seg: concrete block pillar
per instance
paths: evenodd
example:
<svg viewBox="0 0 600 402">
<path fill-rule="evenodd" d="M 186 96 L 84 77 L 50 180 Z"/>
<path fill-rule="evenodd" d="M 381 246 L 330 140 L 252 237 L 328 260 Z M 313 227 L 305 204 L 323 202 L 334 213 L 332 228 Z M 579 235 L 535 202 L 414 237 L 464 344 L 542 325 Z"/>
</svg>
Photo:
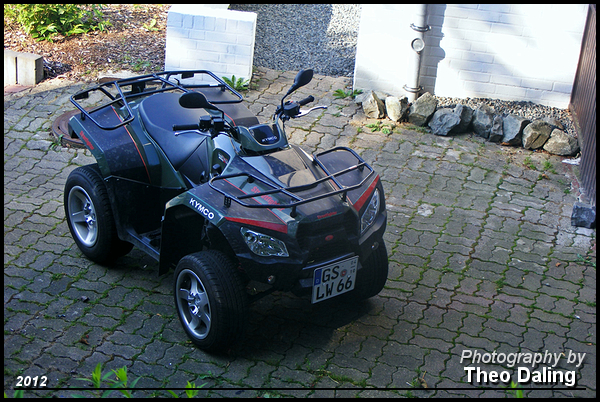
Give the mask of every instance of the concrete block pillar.
<svg viewBox="0 0 600 402">
<path fill-rule="evenodd" d="M 27 86 L 35 85 L 43 79 L 43 60 L 42 56 L 30 53 L 20 53 L 17 59 L 17 79 L 19 84 Z"/>
<path fill-rule="evenodd" d="M 200 69 L 209 70 L 219 77 L 225 76 L 229 79 L 232 75 L 246 79 L 251 79 L 252 71 L 257 14 L 256 13 L 214 8 L 201 5 L 178 4 L 172 6 L 168 13 L 167 28 L 165 70 L 183 70 Z"/>
<path fill-rule="evenodd" d="M 4 85 L 13 85 L 17 83 L 17 57 L 18 53 L 14 51 L 4 49 Z"/>
<path fill-rule="evenodd" d="M 8 50 L 4 50 L 4 85 L 9 85 L 18 84 L 26 86 L 31 86 L 35 85 L 43 79 L 43 60 L 42 56 L 30 53 L 24 53 Z"/>
</svg>

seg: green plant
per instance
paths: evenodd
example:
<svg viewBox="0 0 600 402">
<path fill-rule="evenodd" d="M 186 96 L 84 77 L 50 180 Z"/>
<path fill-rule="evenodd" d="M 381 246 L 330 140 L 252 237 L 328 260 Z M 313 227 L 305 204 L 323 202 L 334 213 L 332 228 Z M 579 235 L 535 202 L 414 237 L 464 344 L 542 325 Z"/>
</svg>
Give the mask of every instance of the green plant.
<svg viewBox="0 0 600 402">
<path fill-rule="evenodd" d="M 381 123 L 379 122 L 375 122 L 377 123 L 370 123 L 365 126 L 371 129 L 371 132 L 379 131 L 381 128 Z"/>
<path fill-rule="evenodd" d="M 62 145 L 62 139 L 64 135 L 62 134 L 60 134 L 58 138 L 54 137 L 50 145 L 49 149 L 54 150 L 58 150 Z"/>
<path fill-rule="evenodd" d="M 59 280 L 66 274 L 62 273 L 54 273 L 53 275 L 52 273 L 51 279 L 52 281 Z"/>
<path fill-rule="evenodd" d="M 420 384 L 417 378 L 414 378 L 409 384 L 407 381 L 407 385 L 409 385 L 414 388 L 420 388 Z"/>
<path fill-rule="evenodd" d="M 188 381 L 185 388 L 186 388 L 185 392 L 187 397 L 191 398 L 195 397 L 198 393 L 199 392 L 196 388 L 201 388 L 205 386 L 207 384 L 202 384 L 202 385 L 198 387 L 194 384 L 196 383 L 191 383 Z M 178 395 L 172 391 L 171 390 L 167 390 L 168 394 L 169 392 L 173 397 L 178 398 Z"/>
<path fill-rule="evenodd" d="M 372 133 L 373 132 L 380 131 L 384 134 L 389 134 L 393 131 L 393 126 L 387 125 L 382 124 L 379 120 L 375 123 L 371 123 L 366 125 L 366 127 L 370 128 Z"/>
<path fill-rule="evenodd" d="M 416 131 L 416 132 L 424 134 L 427 134 L 431 131 L 428 131 L 428 129 L 422 126 L 417 126 L 413 124 L 408 124 L 404 127 L 408 130 Z"/>
<path fill-rule="evenodd" d="M 513 394 L 515 398 L 524 398 L 523 392 L 520 388 L 519 390 L 519 385 L 513 381 L 511 381 L 510 386 L 511 389 L 508 389 L 507 391 L 512 394 Z"/>
<path fill-rule="evenodd" d="M 537 170 L 530 156 L 526 156 L 523 163 L 524 166 L 532 170 Z"/>
<path fill-rule="evenodd" d="M 151 62 L 144 60 L 136 60 L 135 64 L 132 66 L 132 70 L 137 72 L 145 69 L 152 66 Z"/>
<path fill-rule="evenodd" d="M 233 77 L 229 78 L 223 76 L 222 79 L 230 86 L 237 91 L 244 91 L 248 89 L 249 84 L 249 80 L 241 77 L 236 79 L 235 75 L 231 75 Z"/>
<path fill-rule="evenodd" d="M 56 4 L 4 4 L 4 10 L 5 16 L 21 25 L 25 32 L 38 41 L 45 40 L 52 42 L 57 35 L 69 36 L 96 30 L 103 31 L 107 26 L 111 25 L 109 21 L 105 20 L 100 5 Z"/>
<path fill-rule="evenodd" d="M 115 384 L 122 384 L 122 387 L 125 388 L 127 387 L 127 381 L 128 383 L 127 374 L 127 369 L 124 365 L 124 367 L 120 368 L 117 370 L 112 370 L 112 371 L 116 376 L 119 382 L 115 382 Z M 132 397 L 128 390 L 120 390 L 120 392 L 128 398 Z M 131 384 L 132 389 L 135 385 L 139 380 L 141 377 L 136 378 Z"/>
<path fill-rule="evenodd" d="M 551 173 L 556 174 L 558 174 L 557 173 L 553 165 L 550 161 L 546 160 L 543 163 L 543 168 Z"/>
<path fill-rule="evenodd" d="M 502 289 L 508 283 L 503 279 L 505 278 L 500 278 L 494 282 L 496 285 L 498 290 Z"/>
<path fill-rule="evenodd" d="M 580 264 L 585 265 L 592 266 L 590 267 L 596 268 L 596 262 L 592 260 L 593 259 L 589 256 L 584 256 L 580 254 L 577 254 L 577 257 L 575 261 L 576 262 Z"/>
<path fill-rule="evenodd" d="M 18 389 L 14 391 L 13 398 L 22 398 L 24 397 L 24 393 L 23 389 Z M 6 393 L 5 391 L 4 393 L 4 397 L 5 399 L 9 398 Z"/>
<path fill-rule="evenodd" d="M 131 398 L 132 396 L 129 390 L 134 387 L 141 378 L 140 376 L 136 379 L 128 386 L 127 367 L 125 366 L 116 370 L 112 370 L 108 374 L 102 375 L 101 363 L 98 363 L 92 373 L 92 378 L 77 378 L 76 380 L 92 382 L 94 389 L 107 388 L 102 386 L 104 382 L 110 383 L 109 389 L 100 395 L 101 398 L 109 397 L 112 392 L 117 391 L 121 392 L 126 398 Z M 188 381 L 185 387 L 186 388 L 185 393 L 188 398 L 193 398 L 199 393 L 198 388 L 202 388 L 207 384 L 197 385 Z M 13 395 L 13 398 L 24 398 L 24 389 L 16 389 Z M 165 390 L 175 398 L 179 397 L 177 394 L 170 390 Z M 82 398 L 85 396 L 74 394 L 73 397 Z M 116 379 L 109 378 L 112 374 L 116 375 Z M 93 395 L 95 393 L 91 390 L 87 391 Z M 4 392 L 4 398 L 8 398 L 6 392 Z M 207 376 L 202 376 L 200 377 L 204 378 Z"/>
<path fill-rule="evenodd" d="M 154 19 L 151 19 L 149 24 L 144 23 L 142 26 L 143 28 L 149 31 L 158 31 L 158 28 L 155 27 L 157 20 L 153 18 Z"/>
<path fill-rule="evenodd" d="M 98 389 L 102 387 L 103 382 L 107 382 L 110 383 L 109 389 L 100 395 L 102 398 L 109 397 L 110 394 L 116 390 L 119 390 L 126 398 L 131 398 L 131 393 L 126 389 L 117 389 L 120 388 L 127 388 L 127 368 L 123 367 L 117 370 L 114 370 L 102 376 L 102 370 L 101 363 L 98 363 L 94 370 L 93 370 L 91 379 L 85 378 L 78 378 L 75 380 L 92 382 L 94 388 Z M 134 387 L 141 377 L 140 377 L 131 382 L 131 387 Z M 116 379 L 108 378 L 112 375 L 116 375 Z M 81 397 L 78 395 L 73 395 L 76 397 Z M 92 390 L 87 392 L 89 392 L 93 394 Z"/>
<path fill-rule="evenodd" d="M 360 90 L 353 90 L 345 91 L 341 89 L 336 89 L 333 94 L 334 98 L 339 99 L 344 99 L 348 97 L 350 97 L 353 99 L 358 95 L 362 93 L 364 91 Z"/>
<path fill-rule="evenodd" d="M 77 378 L 76 380 L 92 382 L 94 389 L 107 388 L 102 386 L 104 382 L 111 384 L 107 387 L 110 388 L 100 395 L 101 398 L 109 397 L 114 391 L 120 391 L 127 399 L 132 397 L 130 389 L 134 387 L 141 378 L 139 377 L 132 381 L 128 387 L 127 367 L 125 366 L 116 370 L 112 370 L 108 373 L 102 375 L 101 363 L 98 363 L 92 373 L 91 379 L 85 378 Z M 193 398 L 199 393 L 198 389 L 203 387 L 207 384 L 197 385 L 188 381 L 185 388 L 186 388 L 185 393 L 188 398 Z M 170 390 L 165 390 L 170 394 L 176 398 L 178 398 L 177 394 Z M 75 397 L 84 397 L 80 395 L 72 395 Z M 110 378 L 113 374 L 116 378 Z M 94 394 L 90 389 L 89 393 Z"/>
</svg>

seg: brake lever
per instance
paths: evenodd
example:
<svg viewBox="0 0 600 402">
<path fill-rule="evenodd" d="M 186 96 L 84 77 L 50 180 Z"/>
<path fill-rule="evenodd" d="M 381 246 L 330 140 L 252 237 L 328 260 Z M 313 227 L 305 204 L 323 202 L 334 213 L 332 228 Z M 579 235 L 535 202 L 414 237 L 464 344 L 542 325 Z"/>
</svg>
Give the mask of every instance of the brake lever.
<svg viewBox="0 0 600 402">
<path fill-rule="evenodd" d="M 317 106 L 307 110 L 300 110 L 300 112 L 296 115 L 292 117 L 295 118 L 296 118 L 304 116 L 315 110 L 320 109 L 327 109 L 327 106 Z"/>
<path fill-rule="evenodd" d="M 188 133 L 193 132 L 203 135 L 207 136 L 210 135 L 206 133 L 206 130 L 194 129 L 189 129 L 187 130 L 182 130 L 174 132 L 173 136 L 174 135 L 176 137 L 180 135 Z"/>
</svg>

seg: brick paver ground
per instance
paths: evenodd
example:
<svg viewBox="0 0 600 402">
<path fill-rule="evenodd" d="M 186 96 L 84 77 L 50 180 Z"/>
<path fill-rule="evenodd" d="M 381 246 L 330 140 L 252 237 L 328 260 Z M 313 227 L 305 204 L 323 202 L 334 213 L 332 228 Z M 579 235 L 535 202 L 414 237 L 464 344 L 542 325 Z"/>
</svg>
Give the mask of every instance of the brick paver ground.
<svg viewBox="0 0 600 402">
<path fill-rule="evenodd" d="M 576 178 L 560 157 L 491 144 L 469 134 L 445 138 L 400 124 L 390 134 L 372 130 L 359 107 L 350 99 L 333 99 L 333 90 L 349 87 L 349 79 L 318 76 L 296 94 L 297 99 L 311 94 L 329 109 L 289 123 L 290 140 L 312 152 L 338 146 L 351 146 L 378 170 L 384 184 L 389 220 L 385 239 L 390 261 L 389 281 L 380 295 L 360 304 L 348 305 L 333 300 L 312 306 L 308 300 L 277 292 L 251 306 L 251 325 L 245 341 L 228 356 L 212 356 L 193 347 L 180 326 L 172 300 L 173 273 L 158 277 L 156 262 L 136 249 L 109 269 L 84 259 L 68 232 L 62 205 L 63 186 L 71 169 L 94 162 L 88 151 L 58 147 L 49 135 L 54 118 L 74 108 L 67 99 L 83 85 L 55 80 L 4 99 L 4 390 L 11 396 L 20 377 L 47 376 L 47 386 L 64 390 L 25 391 L 25 396 L 67 396 L 84 393 L 65 388 L 88 386 L 75 378 L 88 377 L 99 362 L 104 372 L 126 366 L 130 380 L 141 376 L 133 395 L 169 395 L 153 388 L 181 389 L 189 381 L 206 385 L 199 395 L 231 397 L 280 396 L 314 397 L 445 396 L 507 396 L 503 382 L 488 383 L 494 390 L 479 389 L 482 378 L 468 382 L 465 367 L 480 367 L 484 372 L 505 371 L 516 381 L 518 365 L 460 363 L 464 350 L 507 355 L 520 352 L 564 353 L 553 372 L 574 370 L 580 390 L 537 390 L 557 385 L 545 383 L 521 384 L 526 396 L 596 396 L 596 276 L 595 231 L 571 227 L 570 214 L 577 195 Z M 258 87 L 246 93 L 249 108 L 266 121 L 293 80 L 295 73 L 258 69 Z M 574 353 L 586 353 L 580 367 L 566 360 Z"/>
</svg>

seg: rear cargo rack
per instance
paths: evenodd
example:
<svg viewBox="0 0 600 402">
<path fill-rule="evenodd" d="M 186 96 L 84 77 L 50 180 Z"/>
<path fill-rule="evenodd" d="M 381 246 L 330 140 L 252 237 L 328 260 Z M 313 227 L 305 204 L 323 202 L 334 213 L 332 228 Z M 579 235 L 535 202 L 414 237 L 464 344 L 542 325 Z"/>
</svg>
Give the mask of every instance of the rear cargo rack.
<svg viewBox="0 0 600 402">
<path fill-rule="evenodd" d="M 70 97 L 71 102 L 81 111 L 81 120 L 89 119 L 102 130 L 113 130 L 130 123 L 135 119 L 129 103 L 132 100 L 139 97 L 145 97 L 157 93 L 177 90 L 185 92 L 200 88 L 219 89 L 221 93 L 227 90 L 234 95 L 234 99 L 207 99 L 213 104 L 236 103 L 242 102 L 243 97 L 229 85 L 208 70 L 191 70 L 187 71 L 168 71 L 144 75 L 107 82 L 77 93 Z M 125 108 L 127 115 L 121 119 L 120 124 L 104 126 L 91 116 L 92 114 L 113 105 Z M 96 107 L 87 110 L 76 101 L 87 98 L 95 91 L 102 93 L 108 101 Z M 183 84 L 179 81 L 189 78 L 193 78 L 196 74 L 200 74 L 202 79 L 210 77 L 215 83 L 211 82 L 203 84 Z M 161 87 L 156 89 L 146 89 L 147 83 L 153 83 Z M 108 89 L 117 90 L 115 95 L 111 94 Z M 124 91 L 125 87 L 130 87 L 130 91 Z"/>
<path fill-rule="evenodd" d="M 229 208 L 232 200 L 241 205 L 250 208 L 261 208 L 276 209 L 292 208 L 291 214 L 292 218 L 296 216 L 296 208 L 300 205 L 312 202 L 335 195 L 342 194 L 342 202 L 346 201 L 347 193 L 361 187 L 374 175 L 374 171 L 356 152 L 349 148 L 345 147 L 336 147 L 313 156 L 313 163 L 321 168 L 326 176 L 306 185 L 285 187 L 272 182 L 267 181 L 250 173 L 240 173 L 216 176 L 209 181 L 209 185 L 212 189 L 221 193 L 224 197 L 224 205 Z M 266 191 L 235 196 L 231 193 L 217 187 L 213 184 L 220 180 L 226 180 L 238 177 L 245 177 L 248 182 L 256 181 L 270 188 Z M 333 173 L 332 174 L 318 157 L 334 152 L 350 152 L 357 160 L 357 164 Z M 304 198 L 295 193 L 311 189 L 324 182 L 331 180 L 338 189 L 327 193 L 307 198 Z M 284 194 L 295 201 L 283 204 L 278 203 L 274 204 L 250 204 L 244 200 L 273 195 L 271 194 Z M 356 183 L 349 185 L 344 185 L 338 180 L 340 176 L 357 170 L 362 172 L 365 168 L 369 171 L 368 175 Z"/>
</svg>

